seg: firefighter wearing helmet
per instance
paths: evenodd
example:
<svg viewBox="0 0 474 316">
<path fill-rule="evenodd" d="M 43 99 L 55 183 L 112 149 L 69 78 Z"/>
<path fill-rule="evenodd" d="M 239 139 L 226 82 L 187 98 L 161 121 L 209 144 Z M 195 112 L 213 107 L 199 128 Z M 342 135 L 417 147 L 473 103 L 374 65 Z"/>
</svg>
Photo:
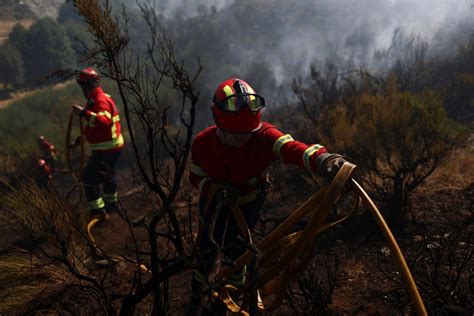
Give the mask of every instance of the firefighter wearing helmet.
<svg viewBox="0 0 474 316">
<path fill-rule="evenodd" d="M 118 206 L 118 195 L 115 171 L 116 163 L 120 155 L 124 142 L 121 130 L 120 120 L 118 111 L 114 102 L 110 95 L 104 93 L 100 85 L 100 78 L 97 72 L 91 68 L 85 68 L 78 74 L 77 81 L 82 90 L 87 102 L 84 107 L 76 104 L 72 106 L 74 113 L 80 116 L 85 122 L 83 131 L 86 139 L 90 145 L 92 152 L 84 171 L 83 176 L 84 188 L 91 217 L 102 219 L 107 218 L 107 212 L 111 212 L 117 210 Z M 81 142 L 78 138 L 73 145 L 77 145 Z"/>
<path fill-rule="evenodd" d="M 54 145 L 49 141 L 42 135 L 38 135 L 38 141 L 41 159 L 45 161 L 45 162 L 49 167 L 52 173 L 53 172 L 54 172 L 56 168 L 56 163 L 58 160 L 58 152 Z"/>
<path fill-rule="evenodd" d="M 215 124 L 201 131 L 195 138 L 192 145 L 192 162 L 189 181 L 201 192 L 200 209 L 201 224 L 198 243 L 200 266 L 194 274 L 192 282 L 192 298 L 189 310 L 192 315 L 200 308 L 200 291 L 213 267 L 217 251 L 215 243 L 220 244 L 225 255 L 231 262 L 241 256 L 245 250 L 244 238 L 241 236 L 239 227 L 231 213 L 230 206 L 235 202 L 240 207 L 250 230 L 254 230 L 266 193 L 267 183 L 265 170 L 274 161 L 279 160 L 285 164 L 294 164 L 314 174 L 319 174 L 328 179 L 334 176 L 345 161 L 340 155 L 328 153 L 324 146 L 317 144 L 308 145 L 293 139 L 290 134 L 284 134 L 273 125 L 262 120 L 262 110 L 265 106 L 265 99 L 261 96 L 244 80 L 232 78 L 220 84 L 214 94 L 211 108 L 214 118 Z M 241 271 L 231 276 L 228 282 L 237 287 L 244 286 L 246 267 Z M 208 228 L 212 218 L 217 214 L 212 241 L 210 241 Z M 215 193 L 211 202 L 206 200 L 211 187 Z"/>
<path fill-rule="evenodd" d="M 35 173 L 36 171 L 36 174 L 35 181 L 38 186 L 44 188 L 47 186 L 49 181 L 51 181 L 52 177 L 52 171 L 50 167 L 44 159 L 40 159 L 37 161 Z"/>
</svg>

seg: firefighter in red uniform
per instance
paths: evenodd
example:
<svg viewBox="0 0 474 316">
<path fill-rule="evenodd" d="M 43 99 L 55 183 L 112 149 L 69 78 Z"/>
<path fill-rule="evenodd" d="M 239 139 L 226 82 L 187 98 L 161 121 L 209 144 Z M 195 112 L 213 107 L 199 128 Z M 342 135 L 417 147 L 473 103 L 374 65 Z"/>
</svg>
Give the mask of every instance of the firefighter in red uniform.
<svg viewBox="0 0 474 316">
<path fill-rule="evenodd" d="M 202 131 L 195 137 L 192 147 L 192 161 L 190 179 L 193 185 L 201 192 L 200 213 L 202 226 L 201 237 L 198 243 L 198 254 L 200 261 L 200 267 L 194 274 L 192 282 L 192 300 L 188 310 L 192 315 L 199 307 L 200 291 L 213 267 L 217 251 L 216 243 L 221 246 L 221 250 L 227 259 L 233 261 L 244 253 L 245 245 L 238 226 L 231 214 L 229 206 L 236 202 L 242 211 L 250 230 L 254 229 L 265 197 L 266 179 L 266 168 L 274 161 L 279 160 L 286 164 L 296 165 L 314 174 L 319 174 L 329 179 L 334 176 L 345 161 L 340 155 L 327 153 L 325 147 L 319 144 L 307 145 L 293 139 L 291 135 L 283 133 L 270 123 L 261 121 L 261 111 L 265 104 L 264 98 L 258 95 L 248 83 L 240 79 L 232 78 L 221 83 L 215 92 L 211 108 L 216 125 L 211 126 Z M 246 268 L 229 278 L 228 282 L 237 287 L 244 286 Z M 218 213 L 213 234 L 214 241 L 210 241 L 208 227 L 217 209 Z M 218 187 L 217 192 L 206 211 L 205 207 L 208 193 L 212 186 Z"/>
<path fill-rule="evenodd" d="M 47 140 L 46 140 L 44 136 L 40 135 L 39 137 L 38 135 L 38 140 L 40 152 L 41 159 L 44 160 L 49 167 L 51 172 L 55 171 L 56 165 L 56 161 L 58 157 L 58 153 L 54 145 Z"/>
<path fill-rule="evenodd" d="M 83 69 L 77 78 L 77 82 L 80 86 L 87 100 L 85 107 L 78 105 L 72 106 L 74 112 L 86 121 L 84 128 L 84 134 L 92 150 L 92 154 L 85 168 L 83 176 L 84 187 L 91 217 L 95 217 L 101 219 L 105 219 L 108 213 L 118 209 L 118 196 L 116 179 L 115 174 L 115 166 L 120 154 L 124 141 L 121 131 L 119 116 L 115 103 L 110 96 L 103 91 L 99 83 L 101 79 L 94 69 L 90 68 Z M 101 194 L 100 187 L 102 183 L 103 194 Z M 76 141 L 76 145 L 81 141 Z"/>
<path fill-rule="evenodd" d="M 37 161 L 36 170 L 36 174 L 35 181 L 38 186 L 44 188 L 48 185 L 48 183 L 52 178 L 52 172 L 46 161 L 44 159 L 40 159 Z"/>
</svg>

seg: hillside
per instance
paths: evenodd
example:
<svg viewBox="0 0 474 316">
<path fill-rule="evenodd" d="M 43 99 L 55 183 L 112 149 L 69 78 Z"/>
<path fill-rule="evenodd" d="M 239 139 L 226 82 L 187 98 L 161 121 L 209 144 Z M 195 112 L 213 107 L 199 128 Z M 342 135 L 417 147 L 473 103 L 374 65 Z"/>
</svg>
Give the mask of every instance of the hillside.
<svg viewBox="0 0 474 316">
<path fill-rule="evenodd" d="M 396 236 L 415 274 L 415 278 L 422 290 L 422 295 L 428 305 L 432 304 L 431 287 L 440 286 L 438 295 L 445 295 L 445 286 L 459 281 L 455 301 L 464 302 L 464 306 L 449 305 L 447 310 L 436 305 L 430 305 L 431 312 L 449 311 L 457 315 L 456 311 L 467 312 L 467 308 L 472 308 L 472 295 L 460 289 L 466 287 L 466 274 L 473 264 L 472 258 L 458 272 L 447 275 L 447 270 L 452 263 L 446 255 L 453 250 L 457 256 L 472 256 L 474 249 L 468 239 L 460 239 L 462 234 L 472 234 L 474 229 L 472 221 L 472 196 L 474 192 L 474 172 L 472 164 L 473 137 L 463 147 L 454 153 L 432 179 L 421 186 L 414 198 L 413 214 L 417 216 L 417 221 L 410 221 L 405 229 Z M 326 278 L 334 276 L 334 289 L 327 314 L 376 315 L 387 315 L 410 314 L 410 304 L 406 293 L 400 281 L 380 231 L 367 223 L 374 221 L 363 214 L 359 214 L 348 223 L 338 228 L 323 238 L 314 261 L 317 273 L 312 276 L 315 283 L 306 285 L 324 298 Z M 36 248 L 40 242 L 46 248 L 47 242 L 23 239 L 9 227 L 0 222 L 4 233 L 0 239 L 0 267 L 3 272 L 0 277 L 4 281 L 0 286 L 0 313 L 28 313 L 56 311 L 61 314 L 68 314 L 79 308 L 82 313 L 101 314 L 97 306 L 82 305 L 75 280 L 56 265 L 41 265 L 42 255 Z M 118 214 L 113 214 L 110 220 L 95 228 L 95 236 L 102 247 L 111 253 L 117 253 L 129 240 L 127 224 Z M 134 188 L 130 180 L 131 174 L 129 169 L 120 169 L 119 177 L 124 210 L 133 218 L 138 218 L 146 213 L 149 206 L 141 197 L 141 191 Z M 189 296 L 191 274 L 189 270 L 176 275 L 170 283 L 173 294 L 170 298 L 170 315 L 182 315 Z M 285 216 L 295 205 L 278 199 L 278 192 L 272 190 L 264 207 L 264 217 Z M 132 278 L 134 267 L 124 262 L 119 262 L 114 265 L 97 269 L 108 269 L 120 277 L 114 293 L 118 296 L 125 294 L 124 283 Z M 294 306 L 303 316 L 303 310 L 322 303 L 301 301 Z M 427 278 L 424 273 L 435 266 L 435 260 L 439 260 L 440 275 Z M 136 314 L 148 314 L 151 302 L 145 301 L 137 307 Z M 66 183 L 71 184 L 68 176 L 64 174 L 54 180 L 58 188 Z M 180 215 L 185 217 L 187 212 L 185 200 L 176 202 Z M 276 311 L 277 315 L 293 315 L 287 305 Z M 143 227 L 133 227 L 139 241 L 144 237 Z M 194 210 L 197 206 L 197 194 L 191 203 Z M 463 179 L 458 178 L 460 170 L 465 170 Z M 26 250 L 32 253 L 30 258 Z M 362 222 L 364 229 L 359 229 Z"/>
<path fill-rule="evenodd" d="M 0 45 L 7 37 L 14 25 L 18 23 L 22 24 L 25 28 L 29 28 L 36 18 L 48 17 L 55 18 L 57 17 L 59 8 L 65 2 L 62 0 L 4 0 L 0 2 Z"/>
<path fill-rule="evenodd" d="M 3 94 L 14 99 L 0 102 L 0 315 L 182 315 L 185 309 L 200 315 L 226 315 L 221 312 L 199 313 L 200 306 L 209 309 L 215 293 L 245 276 L 245 286 L 226 290 L 253 315 L 413 315 L 415 311 L 410 296 L 395 258 L 399 252 L 385 240 L 376 211 L 357 184 L 362 186 L 380 210 L 400 246 L 428 312 L 418 315 L 474 315 L 474 121 L 474 41 L 457 41 L 457 51 L 445 49 L 439 58 L 430 47 L 432 43 L 390 28 L 411 20 L 400 20 L 383 31 L 374 32 L 375 18 L 385 20 L 381 12 L 413 16 L 432 25 L 437 19 L 423 19 L 415 4 L 394 10 L 392 5 L 381 3 L 378 11 L 370 0 L 343 6 L 330 0 L 215 0 L 229 5 L 170 16 L 158 14 L 154 6 L 131 14 L 124 25 L 116 21 L 114 11 L 104 11 L 89 0 L 74 0 L 79 18 L 70 7 L 61 7 L 57 21 L 36 14 L 53 14 L 56 1 L 20 1 L 35 21 L 27 31 L 16 28 L 7 41 L 19 51 L 2 49 L 4 65 L 18 65 L 10 72 L 4 71 Z M 68 82 L 38 86 L 37 79 L 56 69 L 67 69 Z M 257 288 L 265 306 L 280 304 L 275 310 L 257 313 Z M 97 84 L 116 101 L 117 107 L 95 95 Z M 367 66 L 384 60 L 383 71 Z M 98 72 L 101 80 L 88 71 L 79 70 L 90 66 Z M 342 156 L 348 162 L 336 176 Z M 372 49 L 387 47 L 372 58 Z M 371 11 L 365 23 L 357 18 Z M 90 217 L 106 211 L 102 220 Z M 86 105 L 89 111 L 81 111 L 75 104 Z M 81 46 L 73 38 L 89 40 Z M 247 248 L 248 256 L 235 260 Z M 156 0 L 164 5 L 173 1 Z"/>
</svg>

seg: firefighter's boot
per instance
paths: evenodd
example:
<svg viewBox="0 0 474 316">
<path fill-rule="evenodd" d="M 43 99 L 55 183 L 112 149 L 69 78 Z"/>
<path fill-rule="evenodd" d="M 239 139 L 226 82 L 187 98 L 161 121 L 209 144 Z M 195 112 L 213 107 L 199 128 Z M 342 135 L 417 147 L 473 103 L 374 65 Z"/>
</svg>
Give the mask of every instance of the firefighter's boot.
<svg viewBox="0 0 474 316">
<path fill-rule="evenodd" d="M 109 218 L 109 217 L 104 207 L 99 209 L 93 209 L 89 210 L 89 220 L 98 219 L 99 221 L 103 221 Z"/>
<path fill-rule="evenodd" d="M 118 212 L 120 211 L 120 207 L 118 197 L 118 192 L 114 192 L 116 193 L 105 193 L 103 196 L 103 197 L 105 204 L 105 208 L 108 214 L 109 213 Z"/>
</svg>

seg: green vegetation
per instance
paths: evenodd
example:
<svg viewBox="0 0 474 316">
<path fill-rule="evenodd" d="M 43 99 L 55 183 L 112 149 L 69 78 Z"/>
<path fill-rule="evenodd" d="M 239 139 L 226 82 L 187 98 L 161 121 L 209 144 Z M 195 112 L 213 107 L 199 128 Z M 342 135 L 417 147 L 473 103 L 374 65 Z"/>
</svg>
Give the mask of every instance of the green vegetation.
<svg viewBox="0 0 474 316">
<path fill-rule="evenodd" d="M 4 47 L 14 47 L 22 58 L 20 60 L 18 54 L 12 53 L 13 57 L 5 58 L 0 58 L 0 68 L 7 68 L 11 63 L 11 58 L 15 58 L 14 69 L 9 71 L 9 82 L 18 84 L 24 82 L 24 87 L 31 87 L 35 85 L 38 80 L 57 70 L 64 69 L 74 68 L 76 64 L 76 57 L 72 48 L 70 40 L 62 26 L 50 18 L 44 18 L 38 20 L 27 30 L 19 24 L 14 27 L 8 38 Z M 25 81 L 23 81 L 23 72 Z"/>
<path fill-rule="evenodd" d="M 392 79 L 384 92 L 378 93 L 364 93 L 348 99 L 326 112 L 326 121 L 328 133 L 324 137 L 334 150 L 345 154 L 350 160 L 355 162 L 366 172 L 365 181 L 366 185 L 376 191 L 386 211 L 390 212 L 401 220 L 408 205 L 411 192 L 429 176 L 444 161 L 458 141 L 461 134 L 459 129 L 448 117 L 443 107 L 440 96 L 434 92 L 427 90 L 420 93 L 400 92 Z"/>
<path fill-rule="evenodd" d="M 11 83 L 13 88 L 17 86 L 23 82 L 24 78 L 24 71 L 23 62 L 20 54 L 18 50 L 13 46 L 7 43 L 0 47 L 0 84 L 1 82 L 8 91 L 8 85 Z"/>
<path fill-rule="evenodd" d="M 64 88 L 46 88 L 39 92 L 33 94 L 11 104 L 7 108 L 1 109 L 0 122 L 0 137 L 3 150 L 24 148 L 27 151 L 37 151 L 37 135 L 44 135 L 47 139 L 52 141 L 59 149 L 63 149 L 69 115 L 71 111 L 71 105 L 75 103 L 83 105 L 85 103 L 84 98 L 80 89 L 75 83 L 68 82 Z M 118 101 L 117 94 L 110 83 L 104 81 L 104 90 L 113 96 Z"/>
<path fill-rule="evenodd" d="M 70 105 L 74 102 L 81 104 L 83 103 L 80 89 L 69 83 L 63 90 L 50 89 L 46 89 L 40 92 L 22 99 L 1 110 L 2 114 L 0 117 L 0 133 L 4 148 L 18 148 L 20 143 L 27 149 L 36 150 L 37 140 L 37 135 L 43 135 L 54 143 L 59 145 L 63 145 L 68 118 L 70 111 Z"/>
<path fill-rule="evenodd" d="M 32 25 L 26 35 L 27 44 L 26 49 L 21 52 L 24 60 L 26 72 L 26 81 L 31 84 L 46 75 L 58 69 L 67 69 L 74 65 L 76 61 L 69 39 L 63 29 L 53 20 L 45 18 L 39 20 Z"/>
</svg>

